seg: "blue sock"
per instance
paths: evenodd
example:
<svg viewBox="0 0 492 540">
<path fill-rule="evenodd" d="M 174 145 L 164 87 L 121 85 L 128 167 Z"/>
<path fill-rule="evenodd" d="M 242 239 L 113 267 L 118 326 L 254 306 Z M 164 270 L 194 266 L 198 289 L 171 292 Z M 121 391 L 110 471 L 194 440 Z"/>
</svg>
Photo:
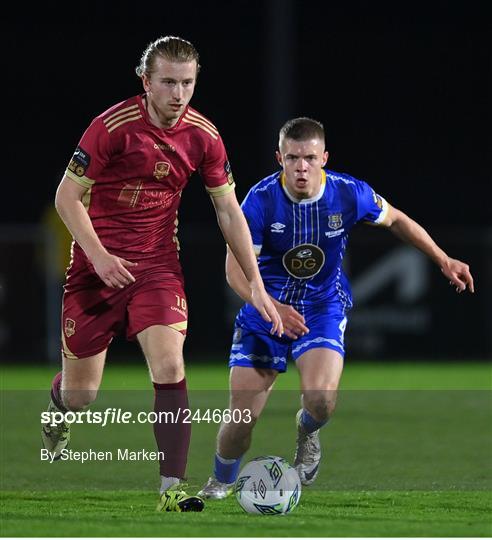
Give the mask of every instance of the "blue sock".
<svg viewBox="0 0 492 540">
<path fill-rule="evenodd" d="M 327 420 L 320 422 L 316 421 L 309 413 L 306 409 L 303 409 L 301 417 L 301 423 L 304 429 L 307 433 L 311 433 L 319 429 L 329 421 Z"/>
<path fill-rule="evenodd" d="M 223 458 L 216 453 L 215 458 L 214 475 L 216 479 L 220 482 L 230 484 L 236 481 L 239 471 L 241 457 L 233 459 L 227 459 Z"/>
</svg>

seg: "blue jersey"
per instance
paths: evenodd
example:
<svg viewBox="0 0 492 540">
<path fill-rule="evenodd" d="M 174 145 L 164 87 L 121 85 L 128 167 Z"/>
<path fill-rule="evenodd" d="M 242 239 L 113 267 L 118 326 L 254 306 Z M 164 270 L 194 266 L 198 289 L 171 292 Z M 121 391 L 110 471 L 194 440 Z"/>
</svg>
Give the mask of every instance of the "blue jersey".
<svg viewBox="0 0 492 540">
<path fill-rule="evenodd" d="M 366 183 L 344 174 L 323 169 L 321 190 L 311 199 L 295 200 L 285 188 L 284 173 L 280 171 L 264 179 L 251 188 L 242 204 L 242 208 L 250 228 L 260 270 L 267 292 L 280 302 L 291 305 L 303 315 L 305 309 L 320 303 L 333 302 L 338 303 L 344 312 L 352 306 L 350 286 L 342 268 L 342 262 L 346 248 L 348 235 L 353 226 L 360 221 L 378 224 L 384 220 L 388 209 L 388 203 Z"/>
</svg>

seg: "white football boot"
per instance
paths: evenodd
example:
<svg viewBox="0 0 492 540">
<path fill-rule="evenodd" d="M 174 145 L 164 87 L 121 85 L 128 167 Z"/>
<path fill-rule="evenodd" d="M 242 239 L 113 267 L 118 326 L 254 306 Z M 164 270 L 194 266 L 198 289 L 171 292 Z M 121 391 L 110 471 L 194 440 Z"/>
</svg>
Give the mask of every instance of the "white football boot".
<svg viewBox="0 0 492 540">
<path fill-rule="evenodd" d="M 207 499 L 223 499 L 231 495 L 233 491 L 234 483 L 229 484 L 220 482 L 213 477 L 209 477 L 207 482 L 202 489 L 198 492 L 197 496 Z"/>
<path fill-rule="evenodd" d="M 302 409 L 300 409 L 296 415 L 297 432 L 296 443 L 296 449 L 294 461 L 294 467 L 297 471 L 303 485 L 309 485 L 313 483 L 318 475 L 319 469 L 319 465 L 321 458 L 321 446 L 319 436 L 319 429 L 311 433 L 307 433 L 304 429 L 301 422 Z"/>
</svg>

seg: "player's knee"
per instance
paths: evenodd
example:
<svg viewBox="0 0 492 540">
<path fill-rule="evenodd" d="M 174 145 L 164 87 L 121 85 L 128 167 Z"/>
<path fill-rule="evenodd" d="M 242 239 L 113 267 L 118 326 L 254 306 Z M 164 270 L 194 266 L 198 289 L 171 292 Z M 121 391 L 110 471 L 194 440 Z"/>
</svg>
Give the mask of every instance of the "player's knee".
<svg viewBox="0 0 492 540">
<path fill-rule="evenodd" d="M 163 360 L 159 362 L 153 362 L 152 367 L 152 374 L 153 382 L 161 384 L 180 382 L 185 376 L 185 372 L 183 362 L 177 361 L 167 361 Z"/>
<path fill-rule="evenodd" d="M 96 400 L 97 394 L 97 390 L 62 390 L 61 395 L 63 404 L 68 410 L 73 411 L 79 411 L 83 410 Z"/>
<path fill-rule="evenodd" d="M 319 422 L 326 422 L 334 413 L 336 406 L 336 391 L 330 390 L 324 390 L 322 391 L 316 391 L 306 392 L 303 396 L 303 401 L 304 407 L 315 420 Z"/>
</svg>

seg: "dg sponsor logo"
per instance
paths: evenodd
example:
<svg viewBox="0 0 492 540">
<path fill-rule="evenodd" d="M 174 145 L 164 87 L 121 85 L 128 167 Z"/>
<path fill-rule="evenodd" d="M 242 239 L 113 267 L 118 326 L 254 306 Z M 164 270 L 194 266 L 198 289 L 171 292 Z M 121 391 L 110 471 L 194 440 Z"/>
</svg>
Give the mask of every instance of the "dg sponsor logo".
<svg viewBox="0 0 492 540">
<path fill-rule="evenodd" d="M 285 253 L 282 260 L 284 267 L 289 274 L 295 278 L 300 279 L 304 279 L 312 277 L 319 273 L 325 262 L 325 256 L 323 251 L 318 246 L 311 244 L 302 244 L 291 249 Z"/>
</svg>

